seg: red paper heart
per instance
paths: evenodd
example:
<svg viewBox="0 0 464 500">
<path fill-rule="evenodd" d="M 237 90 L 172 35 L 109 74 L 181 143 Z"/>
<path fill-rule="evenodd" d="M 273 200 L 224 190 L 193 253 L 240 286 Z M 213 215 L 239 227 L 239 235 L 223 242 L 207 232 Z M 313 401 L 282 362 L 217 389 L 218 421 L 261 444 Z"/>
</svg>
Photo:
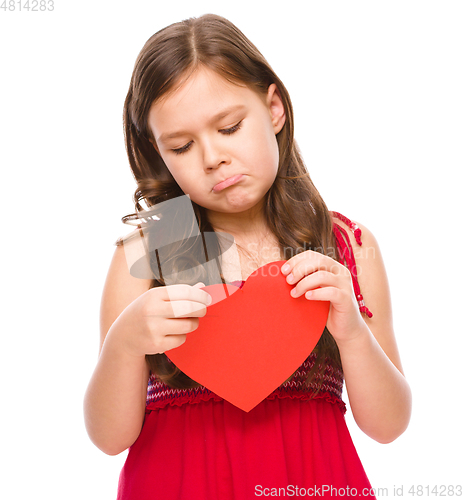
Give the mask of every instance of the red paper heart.
<svg viewBox="0 0 464 500">
<path fill-rule="evenodd" d="M 227 299 L 218 301 L 226 285 L 211 285 L 203 288 L 213 296 L 213 304 L 208 306 L 206 315 L 200 319 L 199 328 L 188 334 L 186 342 L 179 347 L 166 352 L 167 356 L 185 373 L 194 380 L 241 409 L 248 412 L 277 388 L 301 365 L 314 348 L 326 325 L 330 302 L 309 301 L 303 296 L 295 299 L 289 294 L 293 286 L 288 284 L 280 269 L 285 261 L 270 263 L 260 268 L 249 277 L 241 289 L 227 284 L 228 294 L 233 293 Z"/>
</svg>

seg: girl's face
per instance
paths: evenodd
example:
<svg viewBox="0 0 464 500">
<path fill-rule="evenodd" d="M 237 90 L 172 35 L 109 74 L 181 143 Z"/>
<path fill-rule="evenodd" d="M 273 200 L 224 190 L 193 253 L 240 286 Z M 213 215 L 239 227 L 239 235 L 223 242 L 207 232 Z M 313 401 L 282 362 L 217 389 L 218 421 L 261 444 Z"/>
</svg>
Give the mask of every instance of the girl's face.
<svg viewBox="0 0 464 500">
<path fill-rule="evenodd" d="M 148 121 L 155 140 L 154 145 L 179 186 L 194 202 L 212 212 L 241 213 L 258 208 L 264 196 L 274 182 L 278 168 L 279 154 L 276 135 L 283 127 L 285 119 L 284 107 L 274 84 L 269 87 L 267 95 L 263 96 L 246 87 L 232 84 L 211 70 L 201 67 L 178 89 L 153 104 L 150 110 Z"/>
</svg>

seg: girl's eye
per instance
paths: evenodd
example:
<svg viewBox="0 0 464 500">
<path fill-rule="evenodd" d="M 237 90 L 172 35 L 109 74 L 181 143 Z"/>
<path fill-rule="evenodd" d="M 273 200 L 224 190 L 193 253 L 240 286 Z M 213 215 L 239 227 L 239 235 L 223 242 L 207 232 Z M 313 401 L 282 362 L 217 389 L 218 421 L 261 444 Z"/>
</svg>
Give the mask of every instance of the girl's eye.
<svg viewBox="0 0 464 500">
<path fill-rule="evenodd" d="M 219 130 L 220 133 L 226 135 L 230 135 L 236 132 L 241 128 L 242 124 L 242 120 L 240 120 L 237 124 L 232 127 L 224 129 Z M 192 144 L 192 140 L 190 142 L 180 148 L 174 149 L 171 150 L 177 155 L 183 154 L 189 150 Z"/>
<path fill-rule="evenodd" d="M 180 147 L 182 148 L 173 149 L 172 151 L 177 155 L 179 155 L 188 151 L 189 150 L 192 143 L 192 141 L 189 142 L 189 143 L 184 146 Z"/>
<path fill-rule="evenodd" d="M 221 133 L 224 134 L 228 135 L 232 134 L 240 129 L 242 125 L 242 120 L 240 120 L 237 124 L 230 128 L 220 130 Z"/>
</svg>

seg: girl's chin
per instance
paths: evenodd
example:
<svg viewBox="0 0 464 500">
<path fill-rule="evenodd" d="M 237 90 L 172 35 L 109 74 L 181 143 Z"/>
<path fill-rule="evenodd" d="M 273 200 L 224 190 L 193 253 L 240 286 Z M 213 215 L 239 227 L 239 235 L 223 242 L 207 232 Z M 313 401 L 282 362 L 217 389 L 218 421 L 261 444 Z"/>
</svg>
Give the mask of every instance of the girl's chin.
<svg viewBox="0 0 464 500">
<path fill-rule="evenodd" d="M 205 207 L 207 212 L 211 214 L 217 213 L 226 216 L 228 215 L 235 216 L 241 215 L 244 216 L 252 217 L 262 213 L 263 200 L 256 201 L 252 200 L 227 200 L 227 202 L 216 205 L 210 205 L 209 207 Z"/>
</svg>

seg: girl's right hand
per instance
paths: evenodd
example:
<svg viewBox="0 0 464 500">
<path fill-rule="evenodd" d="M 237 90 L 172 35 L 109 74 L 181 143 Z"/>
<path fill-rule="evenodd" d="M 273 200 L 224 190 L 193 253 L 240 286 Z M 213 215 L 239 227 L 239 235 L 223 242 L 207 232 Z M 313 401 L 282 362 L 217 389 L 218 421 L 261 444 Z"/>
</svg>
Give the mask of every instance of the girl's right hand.
<svg viewBox="0 0 464 500">
<path fill-rule="evenodd" d="M 212 302 L 211 296 L 200 288 L 206 285 L 198 283 L 193 286 L 182 284 L 151 288 L 140 296 L 126 307 L 111 327 L 112 335 L 118 337 L 124 351 L 135 357 L 143 357 L 148 354 L 158 354 L 177 347 L 185 342 L 187 334 L 198 328 L 199 318 L 206 315 L 206 306 Z"/>
</svg>

